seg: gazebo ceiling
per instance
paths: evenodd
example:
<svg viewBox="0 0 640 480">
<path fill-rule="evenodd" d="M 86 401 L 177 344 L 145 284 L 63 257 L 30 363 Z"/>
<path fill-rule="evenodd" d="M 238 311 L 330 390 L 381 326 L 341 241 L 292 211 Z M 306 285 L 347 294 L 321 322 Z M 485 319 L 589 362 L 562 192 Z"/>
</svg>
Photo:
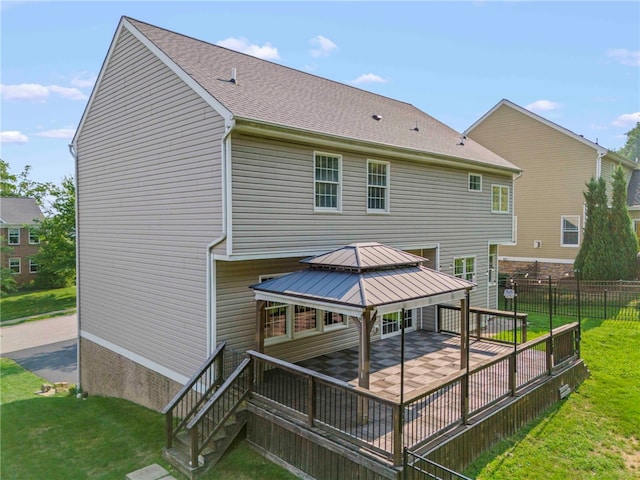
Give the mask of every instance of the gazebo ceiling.
<svg viewBox="0 0 640 480">
<path fill-rule="evenodd" d="M 310 268 L 268 280 L 250 287 L 255 291 L 256 299 L 301 304 L 356 316 L 368 308 L 374 308 L 380 313 L 396 311 L 402 308 L 417 308 L 462 298 L 467 291 L 474 287 L 474 283 L 425 267 L 419 264 L 427 259 L 377 243 L 350 244 L 337 250 L 301 261 L 311 265 Z"/>
</svg>

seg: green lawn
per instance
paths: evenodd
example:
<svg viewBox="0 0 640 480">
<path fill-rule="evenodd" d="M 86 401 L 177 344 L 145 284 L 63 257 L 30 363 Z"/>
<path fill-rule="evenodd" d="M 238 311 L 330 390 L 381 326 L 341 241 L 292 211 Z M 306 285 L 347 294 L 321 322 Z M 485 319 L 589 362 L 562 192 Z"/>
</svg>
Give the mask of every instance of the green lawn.
<svg viewBox="0 0 640 480">
<path fill-rule="evenodd" d="M 38 478 L 57 479 L 123 479 L 126 474 L 154 463 L 164 466 L 177 478 L 184 478 L 164 461 L 161 454 L 164 441 L 164 419 L 161 414 L 120 399 L 97 397 L 83 399 L 67 396 L 42 397 L 35 395 L 44 381 L 5 358 L 0 358 L 0 433 L 0 477 L 14 480 L 30 480 Z M 202 480 L 238 479 L 293 480 L 295 477 L 257 454 L 244 442 L 238 442 Z"/>
<path fill-rule="evenodd" d="M 39 291 L 15 293 L 0 299 L 0 324 L 14 319 L 45 314 L 52 312 L 67 310 L 73 310 L 76 306 L 76 286 L 65 288 Z"/>
<path fill-rule="evenodd" d="M 604 321 L 585 320 L 583 324 L 582 355 L 591 373 L 590 377 L 566 400 L 550 409 L 547 414 L 535 421 L 517 435 L 501 443 L 478 459 L 465 473 L 470 476 L 482 480 L 512 480 L 517 479 L 538 480 L 592 479 L 605 480 L 640 479 L 640 323 L 610 320 Z M 544 318 L 534 316 L 530 318 L 532 333 L 543 328 Z"/>
</svg>

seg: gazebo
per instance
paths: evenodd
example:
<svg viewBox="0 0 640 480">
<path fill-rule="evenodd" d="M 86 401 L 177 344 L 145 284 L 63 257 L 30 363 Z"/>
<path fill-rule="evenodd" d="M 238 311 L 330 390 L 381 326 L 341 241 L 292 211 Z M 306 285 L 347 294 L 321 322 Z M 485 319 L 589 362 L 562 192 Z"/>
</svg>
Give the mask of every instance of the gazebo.
<svg viewBox="0 0 640 480">
<path fill-rule="evenodd" d="M 427 259 L 383 244 L 372 242 L 351 244 L 324 254 L 302 260 L 309 268 L 271 279 L 251 286 L 255 293 L 257 325 L 256 334 L 256 348 L 259 353 L 264 353 L 266 312 L 265 307 L 267 302 L 277 302 L 321 309 L 350 316 L 356 324 L 359 338 L 358 371 L 358 386 L 369 389 L 371 331 L 378 317 L 389 313 L 403 311 L 400 322 L 404 322 L 404 310 L 458 301 L 461 307 L 461 368 L 466 368 L 468 360 L 468 323 L 469 291 L 477 284 L 422 266 Z"/>
</svg>

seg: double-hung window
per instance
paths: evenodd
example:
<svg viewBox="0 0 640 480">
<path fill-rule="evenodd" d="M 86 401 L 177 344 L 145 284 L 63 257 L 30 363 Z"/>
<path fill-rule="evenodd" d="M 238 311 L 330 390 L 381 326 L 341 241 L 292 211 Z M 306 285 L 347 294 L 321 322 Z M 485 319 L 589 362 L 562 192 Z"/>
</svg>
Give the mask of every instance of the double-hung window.
<svg viewBox="0 0 640 480">
<path fill-rule="evenodd" d="M 315 211 L 337 212 L 341 210 L 341 164 L 342 160 L 342 156 L 316 152 L 314 155 L 314 190 L 315 202 L 314 207 Z"/>
<path fill-rule="evenodd" d="M 385 213 L 389 212 L 389 186 L 390 166 L 388 162 L 368 160 L 367 163 L 367 211 L 370 213 Z"/>
<path fill-rule="evenodd" d="M 482 175 L 469 173 L 468 178 L 468 190 L 471 191 L 478 191 L 478 192 L 482 191 Z"/>
<path fill-rule="evenodd" d="M 35 260 L 31 259 L 29 259 L 29 273 L 38 273 L 39 269 L 39 265 Z"/>
<path fill-rule="evenodd" d="M 475 257 L 459 257 L 454 259 L 454 276 L 470 281 L 473 281 L 475 274 L 475 265 L 476 261 Z"/>
<path fill-rule="evenodd" d="M 580 216 L 562 216 L 561 221 L 561 246 L 575 247 L 579 246 L 580 240 Z"/>
<path fill-rule="evenodd" d="M 8 244 L 11 245 L 19 245 L 20 243 L 20 229 L 18 228 L 9 228 L 8 231 Z"/>
<path fill-rule="evenodd" d="M 29 244 L 39 244 L 40 242 L 40 240 L 38 236 L 34 231 L 30 230 L 29 231 Z"/>
<path fill-rule="evenodd" d="M 21 259 L 19 258 L 9 258 L 9 269 L 12 274 L 20 274 L 21 272 Z"/>
<path fill-rule="evenodd" d="M 500 185 L 492 185 L 492 198 L 491 213 L 509 213 L 509 187 Z"/>
</svg>

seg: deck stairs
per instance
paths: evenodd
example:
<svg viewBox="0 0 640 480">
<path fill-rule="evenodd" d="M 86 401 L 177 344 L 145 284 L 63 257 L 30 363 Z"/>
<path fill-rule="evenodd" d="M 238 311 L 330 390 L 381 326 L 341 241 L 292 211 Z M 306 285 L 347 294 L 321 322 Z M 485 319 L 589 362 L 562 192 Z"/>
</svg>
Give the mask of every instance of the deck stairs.
<svg viewBox="0 0 640 480">
<path fill-rule="evenodd" d="M 166 418 L 166 443 L 163 452 L 164 458 L 182 473 L 192 480 L 196 479 L 214 466 L 221 458 L 233 442 L 243 431 L 247 421 L 246 400 L 252 379 L 252 362 L 247 358 L 238 363 L 225 359 L 225 349 L 222 343 L 190 380 L 163 410 Z"/>
</svg>

